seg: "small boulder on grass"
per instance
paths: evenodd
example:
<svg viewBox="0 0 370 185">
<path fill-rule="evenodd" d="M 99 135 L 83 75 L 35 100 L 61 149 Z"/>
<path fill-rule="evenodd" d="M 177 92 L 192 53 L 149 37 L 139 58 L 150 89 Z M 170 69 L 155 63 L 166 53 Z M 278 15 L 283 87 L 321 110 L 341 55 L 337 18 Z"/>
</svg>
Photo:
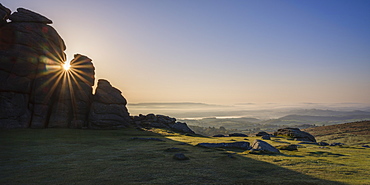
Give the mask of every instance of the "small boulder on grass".
<svg viewBox="0 0 370 185">
<path fill-rule="evenodd" d="M 212 136 L 214 137 L 227 137 L 225 135 L 221 134 L 217 134 L 217 135 Z"/>
<path fill-rule="evenodd" d="M 178 153 L 174 155 L 173 158 L 173 159 L 178 160 L 189 160 L 188 156 L 187 158 L 183 153 Z"/>
<path fill-rule="evenodd" d="M 271 139 L 270 135 L 264 135 L 263 134 L 262 139 L 267 140 L 271 140 Z"/>
<path fill-rule="evenodd" d="M 329 144 L 325 142 L 321 141 L 323 142 L 320 142 L 316 143 L 320 146 L 328 146 Z"/>
<path fill-rule="evenodd" d="M 228 137 L 248 137 L 248 135 L 240 133 L 233 133 L 228 135 L 230 136 Z"/>
<path fill-rule="evenodd" d="M 250 153 L 255 154 L 273 154 L 280 153 L 280 151 L 279 150 L 268 143 L 264 141 L 260 140 L 255 140 L 252 145 L 252 149 L 251 149 Z"/>
<path fill-rule="evenodd" d="M 270 134 L 264 131 L 260 131 L 262 132 L 259 132 L 255 135 L 258 136 L 270 135 Z"/>
<path fill-rule="evenodd" d="M 284 145 L 276 147 L 281 150 L 295 151 L 299 150 L 297 149 L 298 147 L 299 146 L 292 144 L 288 145 Z"/>
</svg>

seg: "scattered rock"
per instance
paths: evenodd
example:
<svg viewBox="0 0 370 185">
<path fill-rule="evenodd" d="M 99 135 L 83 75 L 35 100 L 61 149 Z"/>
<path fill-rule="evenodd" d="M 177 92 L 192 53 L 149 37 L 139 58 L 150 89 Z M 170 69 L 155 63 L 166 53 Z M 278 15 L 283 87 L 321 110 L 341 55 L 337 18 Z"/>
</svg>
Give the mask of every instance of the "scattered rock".
<svg viewBox="0 0 370 185">
<path fill-rule="evenodd" d="M 173 158 L 173 159 L 178 160 L 189 160 L 189 158 L 182 153 L 178 153 L 174 155 Z"/>
<path fill-rule="evenodd" d="M 248 142 L 235 142 L 231 143 L 199 143 L 195 146 L 207 147 L 205 148 L 231 148 L 247 150 L 250 149 L 250 143 Z"/>
<path fill-rule="evenodd" d="M 268 154 L 273 153 L 280 153 L 280 151 L 279 150 L 268 143 L 264 141 L 260 140 L 256 140 L 252 143 L 251 148 L 252 146 L 252 151 L 251 151 L 252 153 L 258 151 L 258 153 L 264 153 Z"/>
<path fill-rule="evenodd" d="M 262 132 L 259 132 L 255 135 L 258 136 L 270 135 L 270 134 L 264 131 L 260 131 Z"/>
<path fill-rule="evenodd" d="M 225 135 L 221 134 L 217 134 L 217 135 L 212 136 L 214 137 L 227 137 Z"/>
<path fill-rule="evenodd" d="M 315 142 L 316 144 L 316 140 L 315 137 L 308 133 L 300 130 L 299 128 L 281 128 L 283 129 L 278 129 L 278 131 L 273 134 L 276 136 L 284 136 L 293 138 L 295 140 L 300 141 L 304 141 Z"/>
<path fill-rule="evenodd" d="M 342 146 L 346 144 L 343 143 L 331 143 L 330 146 Z"/>
<path fill-rule="evenodd" d="M 248 137 L 248 135 L 240 133 L 233 133 L 228 135 L 230 136 L 228 137 Z"/>
<path fill-rule="evenodd" d="M 298 147 L 299 146 L 292 144 L 288 145 L 284 145 L 277 147 L 279 150 L 283 150 L 294 151 L 299 150 L 297 149 Z"/>
<path fill-rule="evenodd" d="M 325 149 L 331 149 L 328 147 L 322 146 L 318 148 Z"/>
<path fill-rule="evenodd" d="M 314 142 L 301 142 L 297 144 L 307 144 L 318 145 L 318 143 Z"/>
<path fill-rule="evenodd" d="M 146 138 L 132 137 L 134 138 L 130 138 L 130 140 L 134 140 L 149 141 L 164 141 L 164 140 L 157 138 Z"/>
<path fill-rule="evenodd" d="M 329 144 L 325 142 L 318 142 L 317 144 L 320 146 L 328 146 Z"/>
<path fill-rule="evenodd" d="M 263 134 L 262 139 L 267 140 L 271 140 L 271 139 L 270 135 L 264 135 Z"/>
</svg>

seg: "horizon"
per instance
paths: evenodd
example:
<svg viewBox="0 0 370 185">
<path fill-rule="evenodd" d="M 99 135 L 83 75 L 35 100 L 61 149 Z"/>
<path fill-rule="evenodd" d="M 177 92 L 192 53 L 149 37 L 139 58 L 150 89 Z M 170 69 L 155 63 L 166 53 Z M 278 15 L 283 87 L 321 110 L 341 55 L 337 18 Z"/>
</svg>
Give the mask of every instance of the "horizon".
<svg viewBox="0 0 370 185">
<path fill-rule="evenodd" d="M 319 104 L 334 104 L 340 101 L 370 105 L 370 61 L 370 24 L 370 1 L 311 1 L 307 2 L 285 1 L 178 1 L 174 2 L 165 0 L 157 1 L 58 1 L 54 0 L 14 1 L 5 0 L 1 3 L 13 11 L 20 7 L 34 11 L 53 20 L 53 26 L 64 40 L 67 47 L 67 61 L 70 61 L 75 53 L 80 53 L 91 58 L 96 69 L 96 79 L 109 79 L 112 85 L 120 90 L 130 104 L 142 102 L 202 102 L 206 104 L 229 105 L 251 102 L 262 105 L 272 101 L 281 104 L 295 104 L 301 102 L 315 102 Z"/>
</svg>

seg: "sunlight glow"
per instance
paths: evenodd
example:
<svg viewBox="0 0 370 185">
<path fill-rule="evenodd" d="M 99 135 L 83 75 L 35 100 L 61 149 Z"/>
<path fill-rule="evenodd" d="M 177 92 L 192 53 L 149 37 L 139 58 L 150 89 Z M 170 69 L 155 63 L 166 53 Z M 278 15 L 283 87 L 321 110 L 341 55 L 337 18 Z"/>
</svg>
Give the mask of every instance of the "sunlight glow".
<svg viewBox="0 0 370 185">
<path fill-rule="evenodd" d="M 65 70 L 69 70 L 71 66 L 69 62 L 67 62 L 63 64 L 64 71 Z"/>
</svg>

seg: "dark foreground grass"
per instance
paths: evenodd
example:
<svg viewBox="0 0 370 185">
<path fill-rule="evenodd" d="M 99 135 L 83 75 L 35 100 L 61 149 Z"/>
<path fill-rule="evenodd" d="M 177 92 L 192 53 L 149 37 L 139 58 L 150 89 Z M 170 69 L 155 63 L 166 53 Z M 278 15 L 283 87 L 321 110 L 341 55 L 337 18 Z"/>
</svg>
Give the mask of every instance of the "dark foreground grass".
<svg viewBox="0 0 370 185">
<path fill-rule="evenodd" d="M 159 130 L 147 131 L 139 131 L 134 129 L 122 130 L 91 130 L 49 129 L 37 130 L 29 129 L 21 129 L 17 130 L 0 130 L 0 184 L 298 184 L 302 185 L 317 184 L 361 184 L 370 183 L 364 176 L 369 169 L 365 168 L 361 170 L 350 166 L 357 166 L 341 161 L 339 165 L 331 160 L 342 160 L 356 156 L 356 152 L 350 152 L 351 148 L 335 149 L 329 152 L 321 153 L 314 148 L 305 148 L 298 152 L 287 151 L 281 155 L 253 155 L 243 151 L 233 151 L 201 148 L 192 145 L 201 142 L 226 142 L 232 138 L 213 138 L 188 136 Z M 177 161 L 172 158 L 175 153 L 170 148 L 179 148 L 191 160 Z M 132 137 L 159 138 L 165 141 L 141 140 L 131 140 Z M 356 149 L 365 153 L 356 157 L 368 157 L 369 149 Z M 244 140 L 244 138 L 235 138 L 231 140 Z M 346 176 L 354 179 L 346 181 Z M 280 143 L 269 141 L 275 145 Z M 247 138 L 251 141 L 255 138 Z M 338 173 L 334 169 L 340 170 Z M 336 178 L 338 174 L 342 175 Z M 361 164 L 358 168 L 362 168 Z"/>
</svg>

